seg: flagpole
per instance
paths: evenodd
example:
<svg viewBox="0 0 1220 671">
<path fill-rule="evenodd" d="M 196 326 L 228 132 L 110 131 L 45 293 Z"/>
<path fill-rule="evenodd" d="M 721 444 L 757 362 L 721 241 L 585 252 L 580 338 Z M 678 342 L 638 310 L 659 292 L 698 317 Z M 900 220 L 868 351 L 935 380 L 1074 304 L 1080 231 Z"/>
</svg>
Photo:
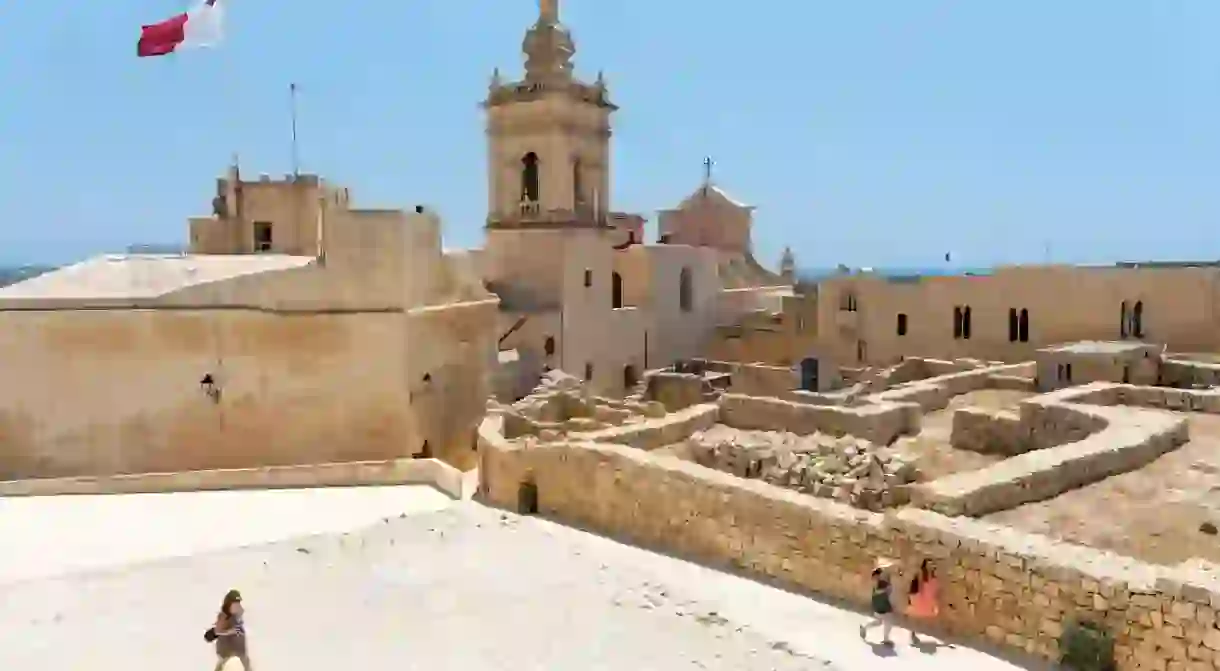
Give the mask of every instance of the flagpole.
<svg viewBox="0 0 1220 671">
<path fill-rule="evenodd" d="M 292 172 L 294 178 L 299 177 L 299 156 L 297 126 L 297 93 L 298 89 L 297 84 L 294 82 L 290 84 L 290 106 L 291 128 L 291 150 Z"/>
</svg>

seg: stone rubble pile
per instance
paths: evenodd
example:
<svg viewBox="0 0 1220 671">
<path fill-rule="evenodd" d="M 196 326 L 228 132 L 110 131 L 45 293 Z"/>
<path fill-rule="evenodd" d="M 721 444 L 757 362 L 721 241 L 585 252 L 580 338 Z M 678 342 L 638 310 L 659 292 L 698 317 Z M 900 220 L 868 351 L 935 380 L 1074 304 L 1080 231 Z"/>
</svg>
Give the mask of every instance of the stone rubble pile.
<svg viewBox="0 0 1220 671">
<path fill-rule="evenodd" d="M 878 510 L 906 503 L 908 499 L 907 485 L 917 480 L 918 472 L 914 464 L 892 450 L 851 436 L 836 437 L 818 433 L 802 436 L 786 432 L 742 430 L 723 425 L 717 425 L 709 430 L 693 434 L 688 440 L 692 458 L 701 465 L 746 478 L 758 478 L 775 485 L 821 497 L 833 499 L 869 510 Z"/>
<path fill-rule="evenodd" d="M 545 441 L 556 440 L 570 432 L 588 432 L 640 422 L 650 418 L 664 416 L 665 410 L 661 403 L 610 399 L 593 395 L 581 380 L 560 370 L 552 370 L 544 374 L 540 382 L 529 395 L 501 411 L 504 421 L 505 437 L 536 436 Z"/>
</svg>

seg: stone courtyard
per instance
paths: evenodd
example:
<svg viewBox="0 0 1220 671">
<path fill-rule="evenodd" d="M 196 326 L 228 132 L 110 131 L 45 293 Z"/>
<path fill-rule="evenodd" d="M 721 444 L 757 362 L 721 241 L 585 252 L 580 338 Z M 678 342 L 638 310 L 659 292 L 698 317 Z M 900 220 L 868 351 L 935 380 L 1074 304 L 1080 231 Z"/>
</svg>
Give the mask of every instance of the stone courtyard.
<svg viewBox="0 0 1220 671">
<path fill-rule="evenodd" d="M 854 638 L 861 615 L 751 581 L 631 547 L 549 522 L 459 501 L 439 506 L 426 490 L 394 494 L 396 505 L 358 504 L 350 495 L 346 523 L 333 514 L 326 533 L 247 546 L 261 521 L 238 522 L 220 531 L 162 511 L 159 519 L 183 524 L 177 541 L 150 548 L 147 540 L 132 537 L 127 556 L 84 573 L 64 568 L 25 578 L 10 571 L 0 584 L 0 665 L 28 670 L 209 668 L 214 659 L 201 637 L 224 591 L 235 586 L 245 594 L 253 662 L 259 668 L 305 671 L 341 668 L 479 671 L 530 669 L 733 669 L 767 671 L 826 669 L 864 671 L 877 668 L 994 671 L 1020 668 L 965 647 L 909 647 L 900 632 L 897 651 L 876 650 Z M 101 533 L 117 533 L 140 517 L 141 497 L 118 496 L 104 508 L 127 516 L 89 512 L 95 497 L 28 499 L 27 507 L 57 507 L 64 519 L 89 520 Z M 80 550 L 67 531 L 43 539 L 47 552 Z M 327 499 L 321 489 L 296 492 L 295 502 Z M 214 494 L 175 494 L 174 508 L 194 508 L 187 500 Z M 211 550 L 188 557 L 200 537 L 210 537 Z M 250 504 L 264 492 L 232 494 Z M 0 510 L 0 521 L 16 532 L 10 514 Z M 19 545 L 29 539 L 27 532 L 6 536 Z M 387 498 L 368 487 L 362 497 Z"/>
</svg>

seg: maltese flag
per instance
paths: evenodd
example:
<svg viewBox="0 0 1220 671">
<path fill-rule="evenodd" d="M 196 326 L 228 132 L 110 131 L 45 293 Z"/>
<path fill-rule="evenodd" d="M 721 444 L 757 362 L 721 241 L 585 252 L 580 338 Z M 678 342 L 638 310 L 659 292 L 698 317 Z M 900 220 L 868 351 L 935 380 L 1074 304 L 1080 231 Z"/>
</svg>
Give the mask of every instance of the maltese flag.
<svg viewBox="0 0 1220 671">
<path fill-rule="evenodd" d="M 220 0 L 203 0 L 188 11 L 161 22 L 143 26 L 137 48 L 138 57 L 162 56 L 187 48 L 212 46 L 220 42 L 223 36 L 223 10 Z"/>
</svg>

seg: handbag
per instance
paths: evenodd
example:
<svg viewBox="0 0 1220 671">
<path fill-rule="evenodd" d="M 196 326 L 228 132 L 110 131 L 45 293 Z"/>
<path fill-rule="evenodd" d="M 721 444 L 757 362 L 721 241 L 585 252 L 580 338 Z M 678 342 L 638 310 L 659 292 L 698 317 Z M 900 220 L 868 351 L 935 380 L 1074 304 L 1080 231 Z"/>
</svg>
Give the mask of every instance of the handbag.
<svg viewBox="0 0 1220 671">
<path fill-rule="evenodd" d="M 216 633 L 215 627 L 209 627 L 205 632 L 203 636 L 205 642 L 210 643 L 214 642 L 218 637 Z"/>
</svg>

